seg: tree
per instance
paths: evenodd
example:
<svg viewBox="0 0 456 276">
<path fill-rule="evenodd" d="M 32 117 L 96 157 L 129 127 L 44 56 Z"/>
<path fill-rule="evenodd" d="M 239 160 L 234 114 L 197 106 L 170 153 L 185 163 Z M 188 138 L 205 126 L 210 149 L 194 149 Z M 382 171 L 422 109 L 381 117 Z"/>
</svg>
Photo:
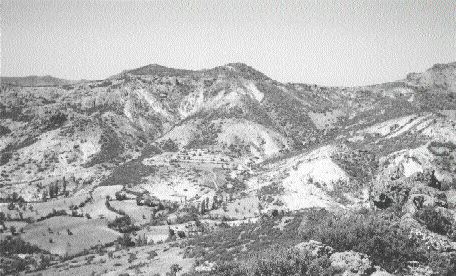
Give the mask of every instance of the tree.
<svg viewBox="0 0 456 276">
<path fill-rule="evenodd" d="M 122 237 L 119 237 L 117 241 L 118 241 L 121 246 L 128 247 L 134 246 L 135 244 L 132 240 L 130 234 L 126 233 L 124 233 Z"/>
<path fill-rule="evenodd" d="M 132 253 L 129 254 L 128 263 L 132 263 L 133 261 L 137 259 L 137 258 L 136 254 Z"/>
<path fill-rule="evenodd" d="M 49 197 L 52 198 L 54 197 L 54 187 L 52 183 L 49 187 Z"/>
<path fill-rule="evenodd" d="M 125 193 L 121 191 L 117 191 L 115 194 L 116 200 L 121 201 L 127 199 L 127 197 Z"/>
<path fill-rule="evenodd" d="M 16 235 L 16 227 L 14 226 L 10 226 L 10 231 L 12 235 Z"/>
<path fill-rule="evenodd" d="M 154 250 L 150 251 L 148 253 L 149 257 L 148 255 L 148 260 L 150 260 L 158 256 L 158 253 Z"/>
<path fill-rule="evenodd" d="M 277 217 L 279 214 L 278 210 L 277 209 L 273 209 L 272 211 L 272 215 L 273 217 Z"/>
<path fill-rule="evenodd" d="M 43 254 L 41 254 L 40 257 L 39 268 L 42 269 L 43 269 L 49 266 L 51 261 L 50 256 L 47 256 Z"/>
<path fill-rule="evenodd" d="M 140 201 L 142 201 L 142 197 L 141 196 L 137 196 L 136 199 L 136 203 L 138 206 L 142 206 L 144 204 Z"/>
<path fill-rule="evenodd" d="M 42 194 L 42 200 L 45 201 L 47 200 L 48 194 L 48 190 L 44 190 Z"/>
<path fill-rule="evenodd" d="M 205 202 L 206 206 L 205 207 L 206 210 L 209 210 L 209 199 L 210 198 L 206 197 Z"/>
<path fill-rule="evenodd" d="M 56 183 L 54 183 L 49 186 L 49 196 L 52 198 L 54 198 L 58 196 L 59 188 L 58 184 Z"/>
<path fill-rule="evenodd" d="M 178 237 L 182 239 L 186 237 L 185 232 L 183 231 L 178 231 L 177 233 Z"/>
<path fill-rule="evenodd" d="M 54 193 L 55 191 L 55 196 L 58 196 L 59 194 L 59 187 L 57 182 L 56 181 L 55 186 L 54 191 L 55 189 Z"/>
<path fill-rule="evenodd" d="M 218 208 L 217 196 L 214 196 L 213 199 L 212 206 L 212 210 L 214 210 Z"/>
<path fill-rule="evenodd" d="M 16 193 L 18 192 L 13 192 L 12 196 L 12 200 L 13 202 L 17 202 L 19 198 L 18 194 Z"/>
<path fill-rule="evenodd" d="M 63 177 L 63 182 L 62 191 L 65 195 L 66 193 L 67 183 L 65 177 Z"/>
<path fill-rule="evenodd" d="M 169 237 L 171 238 L 175 236 L 175 231 L 173 229 L 169 228 L 168 231 L 169 229 Z"/>
<path fill-rule="evenodd" d="M 205 202 L 206 201 L 202 201 L 201 206 L 201 213 L 202 215 L 205 214 L 206 210 L 205 205 L 206 207 Z"/>
<path fill-rule="evenodd" d="M 138 236 L 136 240 L 135 245 L 140 246 L 147 245 L 147 237 L 146 239 L 145 234 L 141 235 L 142 234 L 138 234 Z"/>
</svg>

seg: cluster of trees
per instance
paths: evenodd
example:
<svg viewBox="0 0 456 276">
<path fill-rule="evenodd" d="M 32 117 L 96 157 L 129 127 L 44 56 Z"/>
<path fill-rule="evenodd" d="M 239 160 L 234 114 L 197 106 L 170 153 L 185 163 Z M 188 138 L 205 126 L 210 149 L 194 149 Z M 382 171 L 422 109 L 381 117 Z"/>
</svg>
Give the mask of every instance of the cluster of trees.
<svg viewBox="0 0 456 276">
<path fill-rule="evenodd" d="M 126 216 L 126 215 L 125 211 L 124 211 L 120 209 L 116 209 L 110 205 L 109 199 L 107 196 L 105 203 L 105 207 L 106 205 L 107 209 L 113 212 L 121 215 L 122 216 Z"/>
<path fill-rule="evenodd" d="M 126 247 L 130 247 L 135 246 L 135 242 L 132 239 L 129 233 L 124 233 L 122 236 L 117 239 L 117 241 L 121 246 Z"/>
<path fill-rule="evenodd" d="M 6 225 L 5 227 L 5 222 L 7 218 L 3 212 L 0 212 L 0 233 L 3 233 L 5 229 L 7 229 Z M 9 230 L 13 236 L 16 235 L 17 235 L 17 230 L 15 226 L 11 225 L 9 228 Z M 21 228 L 21 231 L 23 231 L 23 228 Z"/>
<path fill-rule="evenodd" d="M 117 191 L 115 194 L 115 196 L 116 200 L 120 201 L 128 199 L 127 198 L 127 196 L 125 192 L 121 191 Z"/>
<path fill-rule="evenodd" d="M 13 203 L 17 203 L 21 204 L 25 202 L 24 198 L 17 193 L 18 192 L 13 192 L 10 196 L 9 194 L 6 198 L 2 199 L 7 202 Z"/>
<path fill-rule="evenodd" d="M 225 202 L 217 197 L 218 196 L 213 196 L 212 202 L 210 205 L 210 201 L 208 197 L 205 198 L 205 199 L 198 203 L 197 208 L 198 211 L 203 215 L 207 213 L 209 211 L 217 209 L 220 207 L 223 207 L 225 211 L 226 207 L 226 200 Z M 232 200 L 232 194 L 230 194 L 230 200 Z"/>
<path fill-rule="evenodd" d="M 169 237 L 167 237 L 171 240 L 175 239 L 176 237 L 176 231 L 171 228 L 168 229 L 169 233 Z M 182 239 L 186 237 L 186 235 L 184 231 L 179 230 L 178 232 L 177 230 L 177 236 Z"/>
<path fill-rule="evenodd" d="M 60 187 L 58 182 L 55 182 L 50 185 L 47 191 L 46 189 L 45 189 L 42 194 L 42 197 L 43 201 L 46 201 L 48 197 L 51 198 L 55 198 L 60 195 L 64 195 L 67 196 L 69 195 L 69 191 L 67 191 L 67 182 L 64 177 L 62 183 L 62 187 Z"/>
<path fill-rule="evenodd" d="M 37 221 L 42 221 L 48 219 L 52 217 L 61 216 L 66 216 L 69 214 L 65 211 L 67 210 L 59 210 L 53 209 L 52 212 L 44 216 L 37 219 Z"/>
<path fill-rule="evenodd" d="M 130 247 L 147 245 L 147 239 L 145 235 L 146 234 L 138 235 L 138 236 L 134 241 L 131 234 L 132 233 L 123 233 L 123 235 L 116 240 L 119 245 L 123 247 Z"/>
<path fill-rule="evenodd" d="M 0 241 L 0 254 L 6 254 L 4 255 L 13 254 L 30 254 L 43 252 L 40 248 L 36 246 L 26 242 L 18 237 L 14 237 L 8 236 Z"/>
<path fill-rule="evenodd" d="M 109 227 L 122 233 L 128 233 L 139 230 L 139 227 L 134 225 L 131 220 L 130 216 L 126 215 L 121 217 L 116 217 L 113 222 L 108 223 L 108 227 Z"/>
<path fill-rule="evenodd" d="M 170 152 L 177 152 L 179 149 L 178 145 L 172 140 L 171 139 L 167 139 L 167 140 L 162 143 L 161 143 L 160 147 L 163 151 Z"/>
<path fill-rule="evenodd" d="M 198 203 L 198 210 L 200 210 L 201 214 L 205 214 L 206 212 L 210 210 L 209 207 L 209 198 L 207 197 L 200 203 Z"/>
<path fill-rule="evenodd" d="M 15 237 L 9 236 L 5 238 L 0 240 L 0 256 L 4 257 L 1 264 L 0 273 L 4 273 L 6 275 L 17 275 L 18 272 L 26 270 L 31 267 L 37 267 L 40 269 L 47 267 L 50 263 L 50 257 L 46 253 L 38 247 L 24 241 L 20 237 L 14 236 Z M 39 261 L 32 257 L 20 258 L 16 254 L 41 254 Z"/>
</svg>

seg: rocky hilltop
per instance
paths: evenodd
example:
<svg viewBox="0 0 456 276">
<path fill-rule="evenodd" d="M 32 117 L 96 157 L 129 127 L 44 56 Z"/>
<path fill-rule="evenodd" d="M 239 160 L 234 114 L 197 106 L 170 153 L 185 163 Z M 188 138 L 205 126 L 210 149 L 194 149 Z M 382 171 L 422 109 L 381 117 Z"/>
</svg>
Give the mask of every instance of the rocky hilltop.
<svg viewBox="0 0 456 276">
<path fill-rule="evenodd" d="M 135 233 L 135 237 L 157 242 L 163 235 L 168 238 L 167 228 L 161 224 L 175 225 L 175 232 L 183 232 L 176 240 L 188 245 L 186 257 L 181 260 L 185 271 L 214 271 L 221 260 L 195 252 L 195 247 L 216 254 L 219 249 L 200 245 L 198 238 L 209 238 L 218 227 L 242 227 L 239 224 L 248 222 L 285 233 L 304 230 L 287 225 L 304 225 L 302 212 L 325 210 L 341 218 L 369 210 L 368 212 L 394 213 L 395 221 L 410 238 L 429 244 L 431 254 L 452 254 L 456 249 L 454 242 L 456 188 L 456 63 L 437 64 L 423 73 L 410 73 L 403 80 L 361 87 L 326 87 L 311 84 L 281 83 L 243 63 L 233 63 L 201 71 L 168 68 L 154 64 L 126 71 L 100 81 L 69 81 L 51 77 L 2 78 L 0 95 L 0 196 L 3 203 L 1 210 L 6 215 L 1 221 L 26 223 L 21 238 L 52 256 L 76 256 L 96 245 L 109 247 L 122 233 Z M 362 247 L 337 247 L 329 242 L 329 245 L 341 252 L 359 251 L 360 253 L 344 253 L 331 262 L 341 262 L 340 256 L 363 259 L 362 254 L 374 254 L 373 264 L 368 259 L 369 269 L 376 267 L 370 273 L 386 273 L 383 268 L 394 274 L 407 268 L 434 272 L 441 268 L 427 259 L 404 259 L 404 266 L 379 262 L 374 253 L 364 252 Z M 65 224 L 69 232 L 81 232 L 80 227 L 93 227 L 94 222 L 100 237 L 85 244 L 55 236 L 46 229 Z M 241 256 L 243 251 L 234 246 L 233 259 Z M 250 251 L 250 240 L 241 246 Z M 201 235 L 188 241 L 189 234 Z M 273 225 L 263 219 L 269 216 Z M 405 263 L 417 261 L 409 267 Z"/>
<path fill-rule="evenodd" d="M 38 76 L 16 77 L 1 77 L 1 83 L 5 85 L 14 86 L 18 86 L 22 87 L 26 86 L 30 87 L 51 86 L 56 86 L 70 84 L 76 82 L 74 81 L 56 78 L 49 75 L 46 76 Z"/>
</svg>

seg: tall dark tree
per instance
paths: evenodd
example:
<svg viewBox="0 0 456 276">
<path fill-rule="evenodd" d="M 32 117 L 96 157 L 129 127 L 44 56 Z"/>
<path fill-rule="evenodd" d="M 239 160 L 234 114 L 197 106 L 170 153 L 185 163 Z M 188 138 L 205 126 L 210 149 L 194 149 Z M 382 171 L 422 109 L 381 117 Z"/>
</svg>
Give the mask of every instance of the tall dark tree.
<svg viewBox="0 0 456 276">
<path fill-rule="evenodd" d="M 67 182 L 64 176 L 63 178 L 62 189 L 62 193 L 65 194 L 66 192 L 67 186 Z"/>
<path fill-rule="evenodd" d="M 45 201 L 47 200 L 48 194 L 49 196 L 48 190 L 45 189 L 42 194 L 42 200 Z"/>
<path fill-rule="evenodd" d="M 202 201 L 201 204 L 201 214 L 204 214 L 206 211 L 205 205 L 206 206 L 204 201 Z"/>
</svg>

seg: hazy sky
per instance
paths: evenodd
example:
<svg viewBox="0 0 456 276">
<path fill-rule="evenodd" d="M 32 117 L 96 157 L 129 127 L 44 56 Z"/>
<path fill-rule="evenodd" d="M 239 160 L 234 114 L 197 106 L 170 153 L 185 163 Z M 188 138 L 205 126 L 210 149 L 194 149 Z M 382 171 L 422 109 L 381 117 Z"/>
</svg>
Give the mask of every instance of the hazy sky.
<svg viewBox="0 0 456 276">
<path fill-rule="evenodd" d="M 369 84 L 402 79 L 409 72 L 423 71 L 434 64 L 456 61 L 456 0 L 440 1 L 384 1 L 321 1 L 230 1 L 190 1 L 88 1 L 62 0 L 58 1 L 2 0 L 1 65 L 1 76 L 43 75 L 47 74 L 68 79 L 95 79 L 104 78 L 124 70 L 154 63 L 176 68 L 193 69 L 209 68 L 232 62 L 244 62 L 276 80 L 333 85 L 352 85 Z"/>
</svg>

